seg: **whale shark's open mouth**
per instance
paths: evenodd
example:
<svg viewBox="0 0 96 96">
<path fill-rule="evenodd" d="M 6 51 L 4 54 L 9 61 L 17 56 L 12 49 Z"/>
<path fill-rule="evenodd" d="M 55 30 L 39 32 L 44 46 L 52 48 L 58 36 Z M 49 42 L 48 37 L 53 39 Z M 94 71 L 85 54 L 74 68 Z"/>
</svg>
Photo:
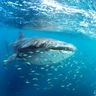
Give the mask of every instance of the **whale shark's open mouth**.
<svg viewBox="0 0 96 96">
<path fill-rule="evenodd" d="M 53 47 L 51 48 L 47 48 L 49 49 L 56 50 L 69 51 L 73 52 L 75 50 L 73 48 L 65 47 Z"/>
</svg>

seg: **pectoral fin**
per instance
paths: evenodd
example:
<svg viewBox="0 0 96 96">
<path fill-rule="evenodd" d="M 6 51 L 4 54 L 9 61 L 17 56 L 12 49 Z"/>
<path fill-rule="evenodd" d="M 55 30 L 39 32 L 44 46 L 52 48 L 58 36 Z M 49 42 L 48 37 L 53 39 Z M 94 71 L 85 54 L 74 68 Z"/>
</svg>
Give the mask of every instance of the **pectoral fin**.
<svg viewBox="0 0 96 96">
<path fill-rule="evenodd" d="M 4 66 L 5 66 L 11 61 L 15 60 L 17 55 L 18 54 L 14 54 L 11 56 L 6 60 L 4 60 Z"/>
</svg>

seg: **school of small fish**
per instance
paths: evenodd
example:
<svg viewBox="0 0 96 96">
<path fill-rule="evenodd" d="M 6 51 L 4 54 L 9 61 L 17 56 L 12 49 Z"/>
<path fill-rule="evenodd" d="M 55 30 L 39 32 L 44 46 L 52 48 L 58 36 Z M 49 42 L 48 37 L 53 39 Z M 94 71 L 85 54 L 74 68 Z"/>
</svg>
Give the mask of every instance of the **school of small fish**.
<svg viewBox="0 0 96 96">
<path fill-rule="evenodd" d="M 20 76 L 19 77 L 25 81 L 25 84 L 33 85 L 31 86 L 33 87 L 37 90 L 42 90 L 40 89 L 47 90 L 51 90 L 53 88 L 59 88 L 63 89 L 61 88 L 69 89 L 73 91 L 77 90 L 76 89 L 76 87 L 80 81 L 80 79 L 81 81 L 83 77 L 82 70 L 82 66 L 81 68 L 80 63 L 83 67 L 84 63 L 81 61 L 77 61 L 74 59 L 72 59 L 76 57 L 73 56 L 72 57 L 58 64 L 48 65 L 43 65 L 37 66 L 39 65 L 31 65 L 29 72 L 27 73 L 28 77 L 29 77 L 31 78 L 26 78 L 26 76 L 24 74 Z M 23 71 L 23 68 L 20 67 L 20 63 L 19 66 L 17 66 L 18 64 L 14 67 L 16 67 L 18 71 Z M 74 86 L 75 84 L 76 86 Z"/>
</svg>

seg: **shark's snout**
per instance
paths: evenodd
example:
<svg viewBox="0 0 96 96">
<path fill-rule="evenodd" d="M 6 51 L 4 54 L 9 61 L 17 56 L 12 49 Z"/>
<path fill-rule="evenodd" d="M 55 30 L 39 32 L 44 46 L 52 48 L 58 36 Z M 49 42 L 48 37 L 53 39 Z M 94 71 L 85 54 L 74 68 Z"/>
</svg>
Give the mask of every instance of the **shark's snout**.
<svg viewBox="0 0 96 96">
<path fill-rule="evenodd" d="M 65 50 L 75 52 L 76 51 L 76 47 L 70 44 L 67 44 L 65 48 L 64 46 Z"/>
</svg>

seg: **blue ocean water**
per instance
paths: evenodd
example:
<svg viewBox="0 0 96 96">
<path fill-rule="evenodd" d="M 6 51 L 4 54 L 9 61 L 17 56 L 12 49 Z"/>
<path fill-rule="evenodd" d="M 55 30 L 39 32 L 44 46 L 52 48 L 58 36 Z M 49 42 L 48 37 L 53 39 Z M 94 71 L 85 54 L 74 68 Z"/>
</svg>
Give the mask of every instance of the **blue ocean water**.
<svg viewBox="0 0 96 96">
<path fill-rule="evenodd" d="M 52 0 L 51 1 L 45 0 L 33 0 L 25 1 L 5 0 L 1 0 L 0 5 L 0 59 L 0 96 L 96 96 L 96 42 L 96 32 L 95 28 L 96 24 L 96 11 L 95 6 L 96 2 L 93 0 L 59 0 L 54 1 Z M 11 42 L 14 42 L 18 37 L 19 32 L 23 32 L 24 36 L 27 37 L 41 36 L 55 39 L 73 44 L 77 49 L 74 55 L 71 57 L 65 60 L 62 65 L 59 63 L 55 65 L 53 64 L 47 67 L 34 65 L 30 66 L 26 66 L 24 63 L 17 60 L 10 62 L 6 68 L 3 65 L 3 60 L 7 59 L 13 52 L 11 45 Z"/>
</svg>

